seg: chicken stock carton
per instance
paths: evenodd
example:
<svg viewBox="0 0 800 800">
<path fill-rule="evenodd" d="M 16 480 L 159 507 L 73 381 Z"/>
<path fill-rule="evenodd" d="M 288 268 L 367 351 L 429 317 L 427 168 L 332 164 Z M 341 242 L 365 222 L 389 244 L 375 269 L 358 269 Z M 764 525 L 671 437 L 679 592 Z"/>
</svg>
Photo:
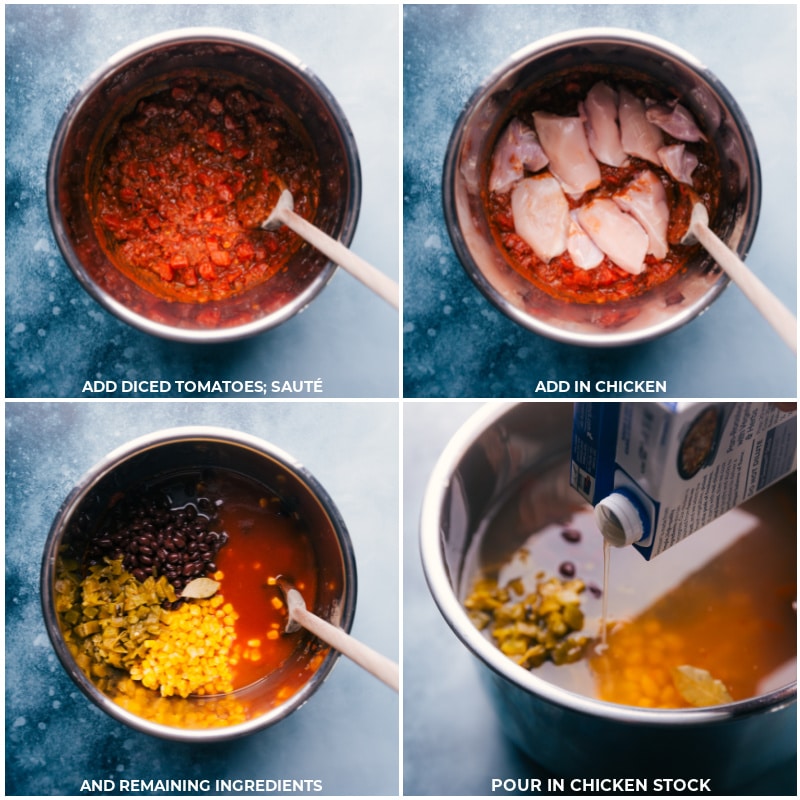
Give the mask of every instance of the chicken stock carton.
<svg viewBox="0 0 800 800">
<path fill-rule="evenodd" d="M 649 560 L 796 469 L 797 439 L 796 410 L 784 410 L 774 403 L 640 402 L 578 402 L 574 408 L 570 484 L 592 505 L 603 536 L 614 546 L 632 545 Z"/>
</svg>

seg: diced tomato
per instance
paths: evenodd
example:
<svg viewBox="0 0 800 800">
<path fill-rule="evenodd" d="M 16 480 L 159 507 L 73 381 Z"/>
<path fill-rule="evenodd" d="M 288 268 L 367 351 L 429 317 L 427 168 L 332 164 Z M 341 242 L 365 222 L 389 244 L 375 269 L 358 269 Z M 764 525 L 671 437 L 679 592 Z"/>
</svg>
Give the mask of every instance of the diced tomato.
<svg viewBox="0 0 800 800">
<path fill-rule="evenodd" d="M 230 252 L 225 250 L 214 250 L 209 252 L 209 256 L 215 265 L 220 266 L 230 266 L 232 259 Z"/>
<path fill-rule="evenodd" d="M 105 226 L 115 231 L 118 231 L 124 229 L 125 223 L 119 214 L 106 213 L 101 215 L 101 220 Z"/>
<path fill-rule="evenodd" d="M 221 153 L 225 151 L 226 144 L 224 136 L 222 133 L 215 131 L 209 131 L 206 135 L 206 143 L 215 150 Z"/>
<path fill-rule="evenodd" d="M 236 249 L 236 256 L 241 261 L 248 261 L 254 257 L 255 249 L 250 242 L 241 242 Z"/>
<path fill-rule="evenodd" d="M 174 278 L 174 273 L 171 265 L 162 261 L 157 261 L 154 265 L 154 270 L 163 281 L 172 282 Z"/>
<path fill-rule="evenodd" d="M 128 187 L 123 187 L 119 192 L 120 199 L 125 203 L 130 204 L 134 202 L 137 198 L 137 193 L 135 189 Z"/>
<path fill-rule="evenodd" d="M 232 190 L 226 183 L 222 182 L 217 185 L 216 189 L 218 198 L 226 203 L 230 203 L 235 199 L 235 195 Z"/>
<path fill-rule="evenodd" d="M 199 266 L 198 270 L 201 278 L 207 281 L 213 281 L 217 276 L 217 272 L 213 265 L 208 262 L 204 262 Z"/>
</svg>

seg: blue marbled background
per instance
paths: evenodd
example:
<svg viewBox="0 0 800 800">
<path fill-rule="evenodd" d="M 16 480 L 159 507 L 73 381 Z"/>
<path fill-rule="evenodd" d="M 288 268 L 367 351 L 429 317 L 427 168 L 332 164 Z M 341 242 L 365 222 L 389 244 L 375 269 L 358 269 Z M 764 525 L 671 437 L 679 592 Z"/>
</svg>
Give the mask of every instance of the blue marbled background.
<svg viewBox="0 0 800 800">
<path fill-rule="evenodd" d="M 348 527 L 356 557 L 358 594 L 352 634 L 396 661 L 399 651 L 398 488 L 398 410 L 395 403 L 179 403 L 139 403 L 6 403 L 6 692 L 5 759 L 6 795 L 50 796 L 80 795 L 81 780 L 114 778 L 169 779 L 263 778 L 321 779 L 325 795 L 398 795 L 399 719 L 398 695 L 342 656 L 325 682 L 306 704 L 277 725 L 234 742 L 200 746 L 152 738 L 112 720 L 83 696 L 62 668 L 50 644 L 40 610 L 39 572 L 46 535 L 59 507 L 80 476 L 114 448 L 143 433 L 184 424 L 216 425 L 240 430 L 270 441 L 305 465 L 329 493 Z"/>
<path fill-rule="evenodd" d="M 489 303 L 467 277 L 451 246 L 441 209 L 441 176 L 448 139 L 460 111 L 485 77 L 517 50 L 543 36 L 579 27 L 612 26 L 643 31 L 676 43 L 704 62 L 733 94 L 747 117 L 759 148 L 763 181 L 763 200 L 758 229 L 747 263 L 792 310 L 796 303 L 796 5 L 638 5 L 483 4 L 477 5 L 408 5 L 404 7 L 404 303 L 404 396 L 409 397 L 531 397 L 539 379 L 666 379 L 668 397 L 795 397 L 797 361 L 736 287 L 729 287 L 706 314 L 658 341 L 620 350 L 587 350 L 550 341 L 516 325 Z"/>
<path fill-rule="evenodd" d="M 45 180 L 49 147 L 60 117 L 81 84 L 115 52 L 141 38 L 175 28 L 191 26 L 217 26 L 242 30 L 274 42 L 306 63 L 336 97 L 351 126 L 359 149 L 362 174 L 362 206 L 352 250 L 396 279 L 399 271 L 399 11 L 396 6 L 276 5 L 12 5 L 5 8 L 6 79 L 6 397 L 78 397 L 85 379 L 323 379 L 326 397 L 397 397 L 399 378 L 399 321 L 396 311 L 341 270 L 304 312 L 275 329 L 244 342 L 204 347 L 159 340 L 131 328 L 103 310 L 77 283 L 58 250 L 47 218 Z"/>
</svg>

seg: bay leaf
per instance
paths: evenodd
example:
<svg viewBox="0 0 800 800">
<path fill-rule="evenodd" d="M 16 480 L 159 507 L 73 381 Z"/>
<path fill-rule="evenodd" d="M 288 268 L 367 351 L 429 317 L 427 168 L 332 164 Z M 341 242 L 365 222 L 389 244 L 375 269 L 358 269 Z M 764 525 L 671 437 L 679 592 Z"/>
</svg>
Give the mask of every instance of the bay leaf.
<svg viewBox="0 0 800 800">
<path fill-rule="evenodd" d="M 194 599 L 204 599 L 213 596 L 219 588 L 220 583 L 212 579 L 204 577 L 199 577 L 189 582 L 184 588 L 180 597 Z"/>
<path fill-rule="evenodd" d="M 706 670 L 688 665 L 683 665 L 672 669 L 672 675 L 673 681 L 676 688 L 685 701 L 695 707 L 704 707 L 728 703 L 734 700 L 721 680 L 716 679 Z"/>
</svg>

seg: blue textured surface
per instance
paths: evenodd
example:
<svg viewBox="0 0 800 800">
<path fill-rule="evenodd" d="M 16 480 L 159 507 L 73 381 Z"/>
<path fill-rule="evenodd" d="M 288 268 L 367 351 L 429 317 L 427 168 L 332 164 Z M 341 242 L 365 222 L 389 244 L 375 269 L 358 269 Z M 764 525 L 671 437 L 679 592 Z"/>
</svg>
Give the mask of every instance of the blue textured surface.
<svg viewBox="0 0 800 800">
<path fill-rule="evenodd" d="M 394 403 L 342 404 L 298 402 L 291 404 L 206 403 L 8 403 L 6 410 L 7 512 L 6 519 L 6 761 L 6 794 L 37 796 L 79 795 L 82 780 L 209 778 L 320 779 L 326 795 L 398 794 L 398 698 L 392 691 L 343 656 L 309 702 L 275 726 L 234 742 L 201 746 L 164 741 L 134 731 L 108 717 L 81 694 L 58 662 L 45 630 L 39 602 L 39 572 L 45 538 L 60 505 L 79 478 L 112 449 L 137 436 L 157 429 L 188 424 L 216 425 L 240 430 L 270 441 L 306 466 L 330 495 L 348 527 L 357 561 L 358 595 L 352 634 L 393 659 L 398 659 L 399 596 L 398 551 L 398 411 Z"/>
<path fill-rule="evenodd" d="M 191 26 L 218 26 L 241 30 L 272 41 L 307 64 L 334 95 L 351 125 L 359 151 L 363 186 L 361 213 L 351 249 L 396 279 L 399 271 L 399 161 L 398 84 L 399 10 L 393 6 L 216 5 L 25 5 L 6 8 L 6 397 L 79 397 L 85 380 L 216 379 L 323 380 L 326 397 L 397 397 L 399 374 L 399 320 L 395 311 L 341 269 L 306 311 L 273 330 L 243 342 L 207 347 L 162 341 L 127 326 L 102 309 L 77 283 L 58 250 L 47 216 L 45 179 L 49 147 L 60 117 L 80 85 L 114 53 L 141 38 L 175 28 Z"/>
<path fill-rule="evenodd" d="M 543 36 L 581 27 L 610 26 L 640 30 L 673 42 L 702 60 L 737 99 L 754 133 L 761 162 L 764 195 L 757 233 L 747 263 L 792 310 L 796 302 L 796 7 L 770 5 L 485 5 L 404 7 L 404 283 L 404 396 L 409 397 L 532 397 L 538 380 L 657 379 L 667 381 L 667 397 L 795 397 L 797 365 L 792 354 L 735 287 L 729 287 L 704 315 L 658 341 L 620 350 L 589 350 L 553 342 L 517 326 L 486 300 L 467 277 L 451 246 L 441 209 L 441 176 L 448 140 L 460 111 L 481 82 L 514 52 Z"/>
</svg>

